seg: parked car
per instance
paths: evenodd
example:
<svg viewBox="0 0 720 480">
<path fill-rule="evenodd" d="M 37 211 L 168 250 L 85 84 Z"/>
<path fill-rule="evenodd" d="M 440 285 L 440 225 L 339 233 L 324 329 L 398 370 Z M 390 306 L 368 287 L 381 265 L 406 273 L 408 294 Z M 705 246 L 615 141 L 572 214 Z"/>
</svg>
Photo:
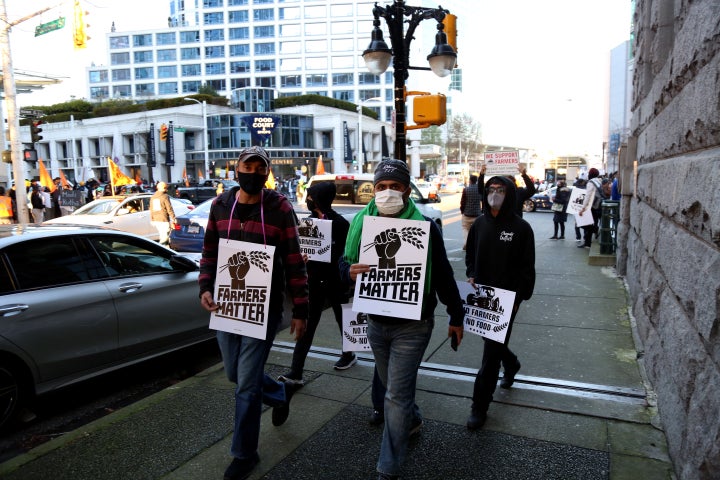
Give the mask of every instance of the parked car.
<svg viewBox="0 0 720 480">
<path fill-rule="evenodd" d="M 199 306 L 197 281 L 199 268 L 196 254 L 189 258 L 140 236 L 100 227 L 43 225 L 1 225 L 0 230 L 0 256 L 3 265 L 0 274 L 0 429 L 10 426 L 17 416 L 33 397 L 133 364 L 214 338 L 214 332 L 208 328 L 208 313 Z"/>
<path fill-rule="evenodd" d="M 168 194 L 173 197 L 181 199 L 186 199 L 190 201 L 194 204 L 199 204 L 207 200 L 214 198 L 217 194 L 217 185 L 222 182 L 226 191 L 233 187 L 239 185 L 235 180 L 220 179 L 222 180 L 208 180 L 204 181 L 199 184 L 191 186 L 186 186 L 183 184 L 173 184 L 173 187 L 168 189 Z"/>
<path fill-rule="evenodd" d="M 523 203 L 523 212 L 531 212 L 539 210 L 544 211 L 551 211 L 553 202 L 551 200 L 555 195 L 557 187 L 552 187 L 549 189 L 535 194 Z"/>
<path fill-rule="evenodd" d="M 438 192 L 438 188 L 433 184 L 424 180 L 419 180 L 414 183 L 420 191 L 423 197 L 427 199 L 432 202 L 440 202 L 441 198 Z"/>
<path fill-rule="evenodd" d="M 115 229 L 137 234 L 153 240 L 159 240 L 158 230 L 151 224 L 150 213 L 150 199 L 152 195 L 148 193 L 139 195 L 102 197 L 79 208 L 71 214 L 45 221 L 44 224 L 62 224 L 108 226 Z M 176 216 L 183 215 L 195 207 L 188 201 L 171 198 L 171 203 Z"/>
<path fill-rule="evenodd" d="M 308 183 L 308 188 L 319 182 L 334 182 L 337 190 L 336 197 L 332 207 L 349 220 L 373 198 L 374 186 L 374 174 L 366 173 L 358 174 L 322 174 L 311 177 Z M 414 181 L 411 181 L 411 191 L 410 196 L 414 201 L 422 214 L 432 219 L 442 231 L 443 225 L 442 212 L 428 203 L 434 202 L 423 194 Z M 308 214 L 306 210 L 300 213 Z"/>
<path fill-rule="evenodd" d="M 207 225 L 210 209 L 213 199 L 204 202 L 185 214 L 177 217 L 175 227 L 171 232 L 169 242 L 170 248 L 180 252 L 201 252 L 202 248 L 205 231 Z"/>
</svg>

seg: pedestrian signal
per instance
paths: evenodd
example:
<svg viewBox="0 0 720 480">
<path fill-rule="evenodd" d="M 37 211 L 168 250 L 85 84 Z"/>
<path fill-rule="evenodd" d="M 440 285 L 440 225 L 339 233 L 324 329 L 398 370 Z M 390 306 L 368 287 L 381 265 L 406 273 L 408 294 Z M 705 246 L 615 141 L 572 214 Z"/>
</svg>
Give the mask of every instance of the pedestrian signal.
<svg viewBox="0 0 720 480">
<path fill-rule="evenodd" d="M 419 128 L 424 128 L 433 125 L 443 125 L 446 121 L 446 99 L 445 95 L 439 94 L 434 95 L 421 95 L 413 98 L 413 121 L 417 124 Z"/>
</svg>

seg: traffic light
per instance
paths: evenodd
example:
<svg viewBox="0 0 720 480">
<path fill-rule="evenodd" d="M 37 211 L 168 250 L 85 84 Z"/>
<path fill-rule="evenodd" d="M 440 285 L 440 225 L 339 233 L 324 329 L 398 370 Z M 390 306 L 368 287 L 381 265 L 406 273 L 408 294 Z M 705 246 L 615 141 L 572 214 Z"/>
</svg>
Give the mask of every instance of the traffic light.
<svg viewBox="0 0 720 480">
<path fill-rule="evenodd" d="M 417 124 L 419 128 L 424 128 L 433 125 L 443 125 L 446 121 L 446 99 L 445 95 L 439 94 L 434 95 L 420 95 L 413 98 L 413 121 Z"/>
<path fill-rule="evenodd" d="M 90 26 L 85 23 L 85 17 L 88 13 L 83 10 L 79 0 L 75 0 L 73 14 L 73 41 L 75 49 L 83 49 L 87 47 L 87 41 L 90 37 L 87 36 L 86 28 Z"/>
<path fill-rule="evenodd" d="M 35 143 L 39 142 L 44 138 L 39 134 L 43 131 L 40 127 L 44 122 L 40 120 L 32 121 L 31 128 L 31 143 Z"/>
<path fill-rule="evenodd" d="M 447 39 L 447 43 L 452 46 L 456 53 L 458 52 L 457 45 L 457 33 L 456 24 L 457 16 L 447 12 L 442 22 L 444 26 L 444 31 L 446 35 Z"/>
<path fill-rule="evenodd" d="M 168 136 L 168 127 L 165 123 L 161 124 L 159 132 L 159 136 L 161 141 L 166 141 Z"/>
<path fill-rule="evenodd" d="M 2 162 L 7 163 L 12 163 L 12 152 L 9 150 L 3 150 L 2 153 Z"/>
<path fill-rule="evenodd" d="M 24 149 L 23 152 L 23 160 L 30 162 L 35 162 L 38 160 L 37 151 L 33 149 Z"/>
</svg>

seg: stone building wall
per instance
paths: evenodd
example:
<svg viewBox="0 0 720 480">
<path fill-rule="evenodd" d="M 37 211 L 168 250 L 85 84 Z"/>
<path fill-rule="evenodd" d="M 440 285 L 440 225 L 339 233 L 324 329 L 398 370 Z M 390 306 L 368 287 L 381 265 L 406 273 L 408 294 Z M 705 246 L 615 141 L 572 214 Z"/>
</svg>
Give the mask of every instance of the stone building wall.
<svg viewBox="0 0 720 480">
<path fill-rule="evenodd" d="M 637 0 L 634 22 L 636 35 L 631 136 L 621 165 L 623 186 L 622 221 L 619 229 L 618 269 L 627 277 L 646 370 L 657 395 L 658 409 L 678 478 L 687 479 L 720 479 L 720 244 L 720 2 L 716 0 Z"/>
</svg>

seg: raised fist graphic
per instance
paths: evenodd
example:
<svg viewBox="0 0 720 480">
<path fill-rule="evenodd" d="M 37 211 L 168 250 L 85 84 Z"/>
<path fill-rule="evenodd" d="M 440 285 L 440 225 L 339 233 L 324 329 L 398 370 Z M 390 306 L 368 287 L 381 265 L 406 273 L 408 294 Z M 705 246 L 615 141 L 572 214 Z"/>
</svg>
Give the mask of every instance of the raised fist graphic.
<svg viewBox="0 0 720 480">
<path fill-rule="evenodd" d="M 228 271 L 231 278 L 231 289 L 245 289 L 245 278 L 250 268 L 250 261 L 244 252 L 239 252 L 232 255 L 228 260 L 227 267 L 228 265 Z"/>
<path fill-rule="evenodd" d="M 395 228 L 393 228 L 377 234 L 374 240 L 375 249 L 378 256 L 378 268 L 383 269 L 396 268 L 395 256 L 401 247 L 402 241 L 400 236 Z"/>
</svg>

